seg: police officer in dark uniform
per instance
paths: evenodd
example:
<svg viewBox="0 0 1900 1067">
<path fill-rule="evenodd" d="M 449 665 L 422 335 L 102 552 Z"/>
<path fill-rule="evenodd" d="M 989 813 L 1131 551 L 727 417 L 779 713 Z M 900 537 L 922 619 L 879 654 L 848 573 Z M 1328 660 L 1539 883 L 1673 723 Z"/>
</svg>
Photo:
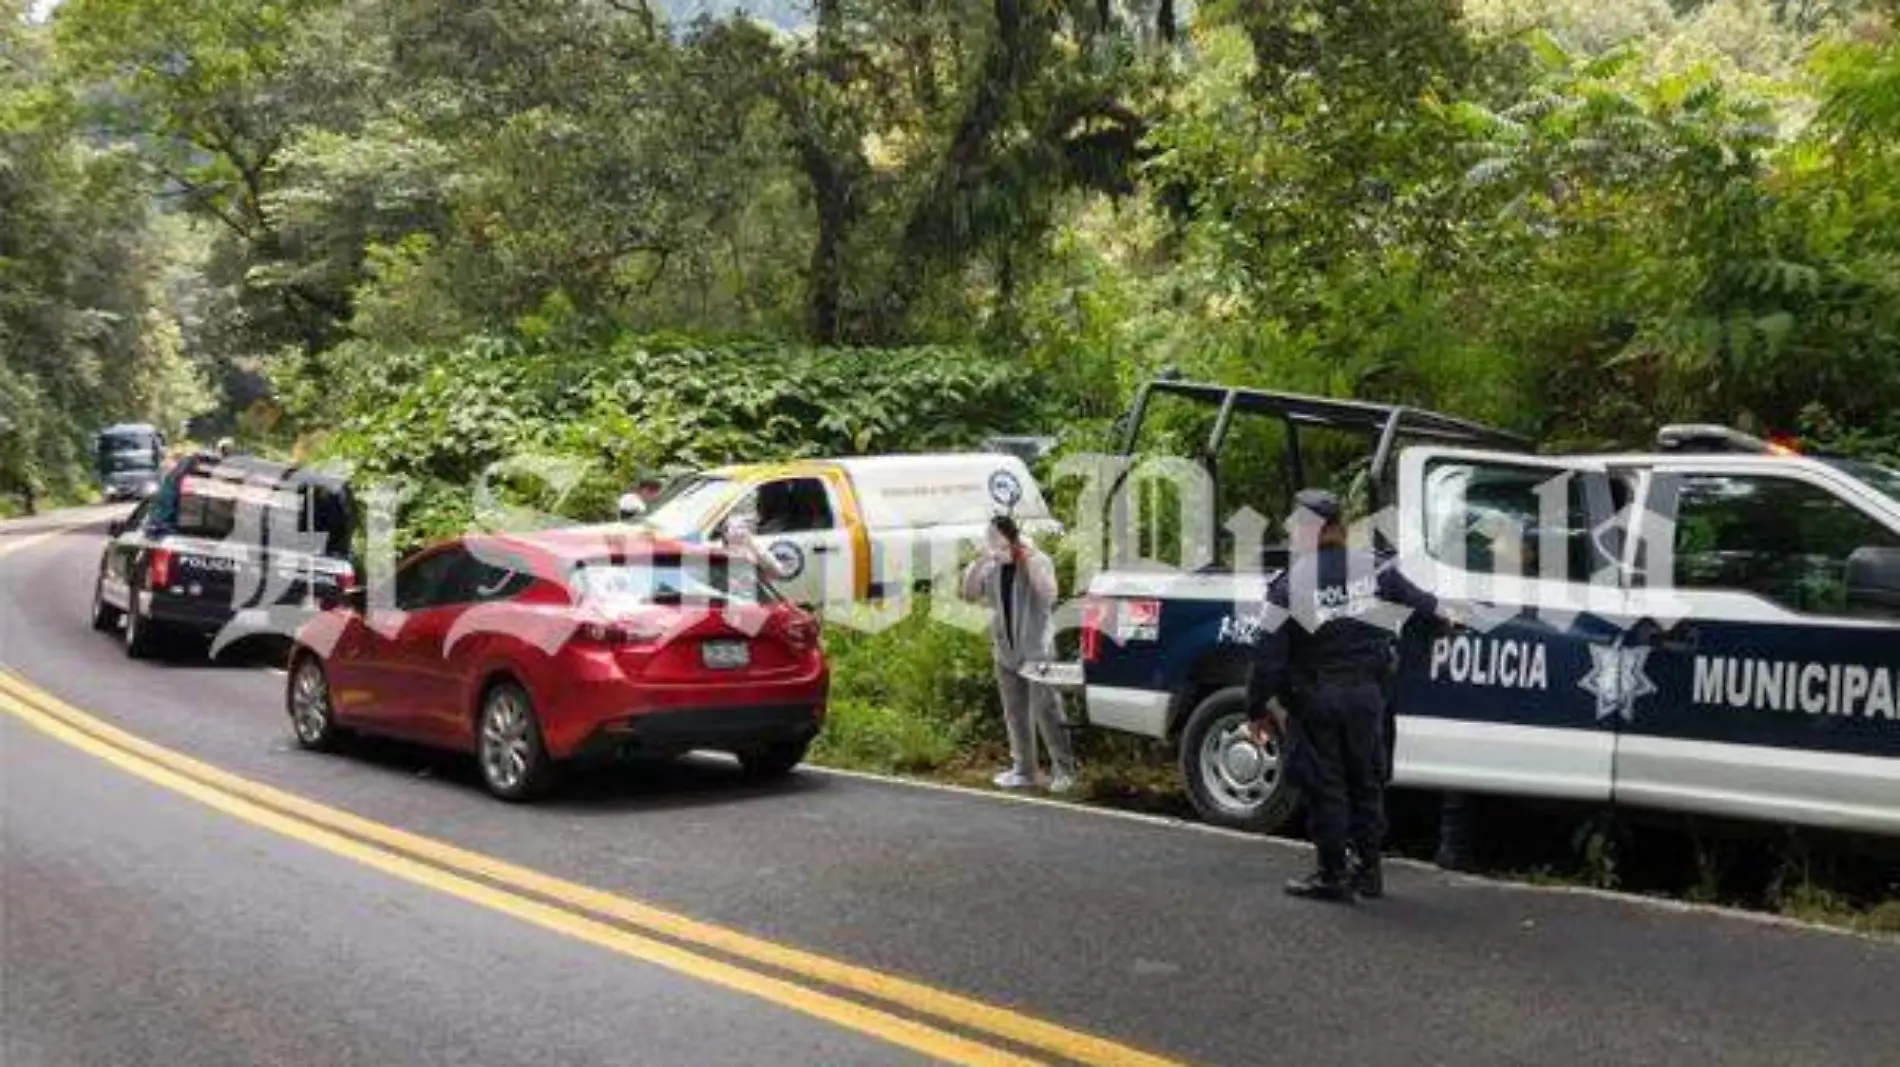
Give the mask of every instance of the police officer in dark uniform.
<svg viewBox="0 0 1900 1067">
<path fill-rule="evenodd" d="M 1458 616 L 1401 576 L 1391 560 L 1368 549 L 1349 549 L 1340 501 L 1330 492 L 1308 489 L 1299 493 L 1286 527 L 1293 546 L 1289 566 L 1269 587 L 1270 614 L 1257 642 L 1248 684 L 1248 705 L 1256 739 L 1262 740 L 1279 730 L 1266 705 L 1275 696 L 1288 711 L 1286 746 L 1288 770 L 1307 796 L 1309 830 L 1318 850 L 1318 868 L 1312 875 L 1287 883 L 1289 895 L 1349 903 L 1356 894 L 1374 898 L 1383 894 L 1380 854 L 1386 829 L 1383 796 L 1388 760 L 1385 736 L 1391 658 L 1396 641 L 1394 607 L 1410 609 L 1456 624 Z"/>
</svg>

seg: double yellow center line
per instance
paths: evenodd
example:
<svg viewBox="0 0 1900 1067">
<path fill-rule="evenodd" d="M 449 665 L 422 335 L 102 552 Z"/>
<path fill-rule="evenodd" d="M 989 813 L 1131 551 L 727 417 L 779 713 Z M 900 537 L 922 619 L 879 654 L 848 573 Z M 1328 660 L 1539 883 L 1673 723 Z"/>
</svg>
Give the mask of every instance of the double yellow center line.
<svg viewBox="0 0 1900 1067">
<path fill-rule="evenodd" d="M 0 708 L 51 736 L 136 776 L 249 823 L 411 882 L 634 959 L 766 1001 L 950 1064 L 1015 1065 L 1057 1062 L 1124 1067 L 1172 1067 L 1175 1061 L 926 985 L 750 936 L 388 826 L 240 777 L 124 732 L 59 700 L 8 671 L 0 670 Z"/>
</svg>

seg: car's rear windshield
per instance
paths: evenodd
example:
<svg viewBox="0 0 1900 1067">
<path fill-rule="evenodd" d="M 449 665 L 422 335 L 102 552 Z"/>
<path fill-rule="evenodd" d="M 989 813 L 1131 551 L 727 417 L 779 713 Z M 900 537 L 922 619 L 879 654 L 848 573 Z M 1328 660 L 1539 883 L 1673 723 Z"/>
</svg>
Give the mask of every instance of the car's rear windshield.
<svg viewBox="0 0 1900 1067">
<path fill-rule="evenodd" d="M 574 566 L 568 582 L 580 601 L 610 607 L 636 607 L 653 605 L 730 604 L 772 604 L 782 598 L 748 561 L 717 554 L 661 555 L 645 559 L 589 561 Z"/>
<path fill-rule="evenodd" d="M 350 549 L 351 528 L 348 502 L 337 493 L 313 485 L 266 487 L 201 478 L 186 478 L 180 490 L 175 531 L 186 536 L 220 540 L 234 538 L 253 543 L 266 541 L 276 550 L 346 558 Z"/>
</svg>

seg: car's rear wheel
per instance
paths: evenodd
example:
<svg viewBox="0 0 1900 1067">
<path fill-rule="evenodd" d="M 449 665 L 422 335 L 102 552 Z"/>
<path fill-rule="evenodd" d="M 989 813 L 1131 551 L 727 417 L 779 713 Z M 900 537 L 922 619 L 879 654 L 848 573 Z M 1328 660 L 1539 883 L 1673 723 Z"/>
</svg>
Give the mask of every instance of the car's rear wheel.
<svg viewBox="0 0 1900 1067">
<path fill-rule="evenodd" d="M 485 788 L 498 798 L 513 802 L 528 800 L 543 794 L 553 783 L 557 768 L 546 750 L 538 720 L 527 691 L 515 682 L 498 682 L 488 689 L 481 704 L 477 733 L 477 756 Z"/>
<path fill-rule="evenodd" d="M 1249 735 L 1245 688 L 1236 686 L 1221 689 L 1206 697 L 1191 713 L 1180 742 L 1180 766 L 1192 803 L 1203 820 L 1213 824 L 1257 833 L 1271 833 L 1289 826 L 1298 803 L 1297 792 L 1282 771 L 1278 744 L 1256 745 Z"/>
<path fill-rule="evenodd" d="M 296 661 L 287 680 L 286 702 L 295 741 L 300 748 L 312 751 L 333 751 L 345 735 L 335 718 L 334 707 L 326 675 L 320 662 L 315 655 L 305 654 Z"/>
<path fill-rule="evenodd" d="M 161 634 L 156 624 L 141 612 L 137 589 L 132 589 L 128 594 L 128 607 L 125 613 L 124 636 L 124 645 L 127 656 L 134 659 L 150 658 L 156 651 Z"/>
<path fill-rule="evenodd" d="M 810 740 L 773 743 L 742 751 L 737 754 L 743 768 L 749 777 L 764 779 L 779 778 L 788 775 L 805 759 L 811 744 Z"/>
<path fill-rule="evenodd" d="M 118 627 L 123 617 L 123 612 L 109 604 L 103 599 L 103 583 L 104 577 L 103 570 L 95 583 L 91 613 L 91 625 L 94 630 L 103 633 L 110 633 Z"/>
</svg>

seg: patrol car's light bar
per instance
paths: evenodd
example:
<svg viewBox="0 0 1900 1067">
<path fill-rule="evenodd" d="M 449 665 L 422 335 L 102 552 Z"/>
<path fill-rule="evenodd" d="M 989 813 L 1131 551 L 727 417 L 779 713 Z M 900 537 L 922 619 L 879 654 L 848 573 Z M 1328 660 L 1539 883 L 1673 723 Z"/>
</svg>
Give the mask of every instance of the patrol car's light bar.
<svg viewBox="0 0 1900 1067">
<path fill-rule="evenodd" d="M 1793 438 L 1780 436 L 1766 440 L 1729 427 L 1712 424 L 1677 424 L 1665 426 L 1658 432 L 1657 443 L 1660 451 L 1687 453 L 1724 453 L 1798 455 Z"/>
</svg>

